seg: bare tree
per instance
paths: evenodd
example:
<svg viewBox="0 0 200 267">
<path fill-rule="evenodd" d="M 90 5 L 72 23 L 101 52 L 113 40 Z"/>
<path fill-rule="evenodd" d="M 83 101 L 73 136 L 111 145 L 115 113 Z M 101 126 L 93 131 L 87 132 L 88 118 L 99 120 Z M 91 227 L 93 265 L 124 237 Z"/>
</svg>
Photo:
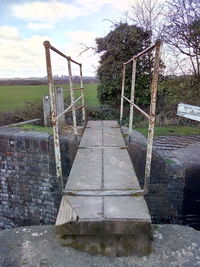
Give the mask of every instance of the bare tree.
<svg viewBox="0 0 200 267">
<path fill-rule="evenodd" d="M 129 16 L 130 20 L 151 33 L 153 42 L 155 39 L 160 37 L 162 31 L 163 25 L 163 21 L 162 19 L 163 15 L 163 11 L 165 6 L 161 0 L 137 0 L 131 7 L 131 12 L 130 10 Z"/>
<path fill-rule="evenodd" d="M 170 0 L 168 3 L 168 10 L 166 16 L 166 23 L 163 32 L 163 36 L 162 36 L 166 43 L 178 50 L 182 55 L 187 56 L 190 62 L 192 67 L 192 71 L 195 76 L 200 77 L 200 5 L 199 0 Z"/>
</svg>

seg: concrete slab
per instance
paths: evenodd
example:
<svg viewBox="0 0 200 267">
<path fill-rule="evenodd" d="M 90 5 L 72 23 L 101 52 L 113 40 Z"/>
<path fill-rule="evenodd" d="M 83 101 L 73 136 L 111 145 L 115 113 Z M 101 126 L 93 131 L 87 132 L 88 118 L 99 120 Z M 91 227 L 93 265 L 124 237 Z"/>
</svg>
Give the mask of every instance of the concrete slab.
<svg viewBox="0 0 200 267">
<path fill-rule="evenodd" d="M 102 147 L 102 128 L 96 127 L 94 128 L 86 128 L 84 134 L 80 143 L 79 147 Z"/>
<path fill-rule="evenodd" d="M 109 196 L 111 197 L 104 197 L 104 214 L 105 218 L 110 219 L 127 219 L 133 221 L 145 221 L 150 223 L 152 221 L 151 220 L 146 203 L 143 196 L 127 196 L 123 197 L 117 196 L 119 197 L 115 197 Z"/>
<path fill-rule="evenodd" d="M 122 136 L 120 129 L 121 128 L 112 128 L 107 127 L 103 128 L 103 146 L 108 147 L 125 147 L 125 143 Z"/>
<path fill-rule="evenodd" d="M 101 121 L 88 121 L 86 128 L 87 127 L 98 128 L 102 128 L 103 126 L 103 122 Z"/>
<path fill-rule="evenodd" d="M 104 218 L 103 217 L 102 209 L 103 205 L 103 201 L 102 197 L 83 197 L 79 196 L 77 197 L 71 196 L 67 196 L 67 198 L 70 204 L 71 205 L 78 216 L 80 218 L 77 220 L 87 220 L 85 219 L 91 220 L 96 219 L 96 220 Z"/>
<path fill-rule="evenodd" d="M 79 149 L 76 156 L 66 185 L 66 189 L 77 190 L 96 189 L 100 189 L 102 185 L 102 150 L 100 149 Z"/>
<path fill-rule="evenodd" d="M 102 125 L 104 128 L 107 127 L 112 127 L 110 128 L 115 127 L 119 127 L 118 123 L 117 122 L 117 121 L 108 120 L 104 120 L 103 122 L 102 120 Z"/>
<path fill-rule="evenodd" d="M 104 189 L 136 189 L 140 190 L 140 188 L 138 180 L 127 150 L 123 149 L 110 148 L 108 149 L 104 149 L 103 152 L 104 175 Z"/>
</svg>

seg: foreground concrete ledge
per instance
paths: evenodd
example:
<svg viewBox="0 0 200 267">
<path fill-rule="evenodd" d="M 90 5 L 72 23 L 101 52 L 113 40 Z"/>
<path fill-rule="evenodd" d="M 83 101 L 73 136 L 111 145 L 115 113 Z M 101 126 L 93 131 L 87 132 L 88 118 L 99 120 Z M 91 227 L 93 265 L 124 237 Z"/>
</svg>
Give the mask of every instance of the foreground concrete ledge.
<svg viewBox="0 0 200 267">
<path fill-rule="evenodd" d="M 97 253 L 96 248 L 92 246 L 91 237 L 81 237 L 85 242 L 89 242 L 91 245 L 90 253 L 84 253 L 84 247 L 76 247 L 76 242 L 73 244 L 74 237 L 65 238 L 65 246 L 62 246 L 56 236 L 54 226 L 29 226 L 0 231 L 0 266 L 17 267 L 31 267 L 35 266 L 46 267 L 72 267 L 77 266 L 86 267 L 90 266 L 101 267 L 114 267 L 119 266 L 136 267 L 170 267 L 174 266 L 181 267 L 195 267 L 200 266 L 200 258 L 199 254 L 200 248 L 200 232 L 189 227 L 185 227 L 177 225 L 152 225 L 153 235 L 151 250 L 144 256 L 138 255 L 140 256 L 134 255 L 133 250 L 136 250 L 128 240 L 126 240 L 126 246 L 129 251 L 129 257 L 122 257 L 119 251 L 115 256 L 103 256 L 106 250 L 103 243 L 99 242 L 101 245 L 101 249 L 100 253 Z M 117 242 L 120 237 L 116 236 L 116 242 L 113 243 L 117 246 Z"/>
<path fill-rule="evenodd" d="M 73 248 L 78 251 L 82 251 L 87 252 L 93 255 L 98 254 L 106 256 L 125 256 L 136 255 L 140 256 L 149 255 L 152 250 L 151 244 L 148 238 L 143 235 L 132 235 L 129 234 L 127 235 L 82 235 L 78 236 L 74 235 L 68 235 L 64 237 L 57 236 L 58 239 L 62 246 L 68 246 Z"/>
</svg>

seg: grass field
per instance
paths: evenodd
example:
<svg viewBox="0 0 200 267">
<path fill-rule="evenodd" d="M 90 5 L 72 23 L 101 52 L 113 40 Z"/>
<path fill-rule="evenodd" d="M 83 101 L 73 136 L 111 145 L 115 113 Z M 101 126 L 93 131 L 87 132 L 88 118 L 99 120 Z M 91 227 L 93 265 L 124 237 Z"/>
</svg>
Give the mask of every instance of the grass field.
<svg viewBox="0 0 200 267">
<path fill-rule="evenodd" d="M 23 106 L 26 101 L 30 102 L 35 101 L 42 101 L 42 97 L 46 95 L 48 95 L 48 86 L 46 85 L 20 85 L 18 86 L 0 86 L 0 111 L 12 111 L 17 109 Z M 85 91 L 85 103 L 86 105 L 95 106 L 99 104 L 97 96 L 97 84 L 86 84 L 84 85 Z M 68 84 L 61 87 L 64 87 L 65 89 L 69 88 Z M 75 92 L 76 96 L 80 95 L 80 92 L 76 91 Z M 65 92 L 65 97 L 67 96 L 67 92 Z M 78 87 L 75 84 L 74 87 Z"/>
<path fill-rule="evenodd" d="M 195 135 L 200 134 L 200 127 L 180 126 L 176 126 L 160 127 L 156 126 L 155 129 L 155 136 L 173 135 L 184 136 L 191 135 Z M 147 128 L 135 128 L 135 130 L 139 132 L 145 136 L 147 137 Z"/>
<path fill-rule="evenodd" d="M 155 130 L 155 136 L 175 135 L 180 136 L 195 135 L 200 134 L 200 128 L 198 127 L 188 127 L 190 126 L 184 127 L 175 126 L 163 127 L 157 127 L 156 125 Z M 29 131 L 33 131 L 46 132 L 50 134 L 53 134 L 53 130 L 52 127 L 45 127 L 28 124 L 25 124 L 25 125 L 18 126 L 21 127 L 25 130 Z M 137 128 L 133 129 L 135 130 L 147 137 L 147 128 Z"/>
<path fill-rule="evenodd" d="M 48 94 L 48 85 L 23 85 L 21 86 L 0 86 L 0 112 L 7 111 L 12 111 L 17 109 L 23 106 L 26 101 L 30 102 L 33 101 L 38 101 L 36 102 L 42 101 L 42 97 Z M 200 134 L 200 127 L 192 127 L 172 126 L 167 127 L 155 127 L 155 135 L 185 135 Z M 92 106 L 94 107 L 100 105 L 97 96 L 97 84 L 84 84 L 85 92 L 85 104 L 88 106 Z M 147 136 L 147 128 L 136 128 L 136 130 L 143 134 L 143 135 Z M 75 91 L 76 99 L 80 95 L 80 91 Z M 64 89 L 68 89 L 70 87 L 67 85 L 63 85 Z M 65 92 L 65 98 L 69 93 L 70 92 Z M 48 129 L 39 129 L 41 130 L 48 131 Z M 28 130 L 29 126 L 25 126 Z M 74 87 L 78 87 L 76 84 Z"/>
</svg>

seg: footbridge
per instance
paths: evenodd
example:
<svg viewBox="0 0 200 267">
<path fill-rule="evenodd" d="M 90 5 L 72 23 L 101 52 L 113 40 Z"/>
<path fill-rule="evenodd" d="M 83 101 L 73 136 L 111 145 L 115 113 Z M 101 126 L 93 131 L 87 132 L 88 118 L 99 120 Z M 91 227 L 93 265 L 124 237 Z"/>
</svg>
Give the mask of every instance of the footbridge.
<svg viewBox="0 0 200 267">
<path fill-rule="evenodd" d="M 160 41 L 149 47 L 123 64 L 123 71 L 120 116 L 120 124 L 122 124 L 124 99 L 130 104 L 129 129 L 129 134 L 131 134 L 133 121 L 133 108 L 142 113 L 149 121 L 145 175 L 144 180 L 144 188 L 141 189 L 129 156 L 127 148 L 122 135 L 120 127 L 116 121 L 89 121 L 85 125 L 85 111 L 82 74 L 82 65 L 51 46 L 49 42 L 45 40 L 44 44 L 46 53 L 47 70 L 51 103 L 52 124 L 54 132 L 54 141 L 56 168 L 57 177 L 61 180 L 62 193 L 63 195 L 56 222 L 56 232 L 63 243 L 92 252 L 97 252 L 117 255 L 130 253 L 146 254 L 150 251 L 151 235 L 151 220 L 146 202 L 144 196 L 148 191 L 150 180 L 150 175 L 155 115 L 158 75 L 159 71 Z M 59 118 L 67 112 L 72 111 L 74 134 L 77 135 L 76 109 L 81 107 L 83 121 L 85 128 L 69 177 L 65 186 L 63 185 L 62 174 L 59 139 Z M 154 67 L 151 89 L 151 97 L 150 112 L 149 115 L 134 103 L 134 95 L 137 58 L 153 51 L 155 52 Z M 50 49 L 67 59 L 68 63 L 71 101 L 71 105 L 60 114 L 56 114 L 56 106 L 54 85 L 51 64 Z M 125 90 L 125 79 L 126 65 L 132 63 L 132 76 L 131 95 L 129 100 L 124 94 Z M 73 88 L 71 67 L 71 63 L 77 64 L 80 68 L 80 88 Z M 74 90 L 80 90 L 81 94 L 75 101 L 74 94 Z M 77 107 L 75 105 L 80 100 L 83 105 Z"/>
<path fill-rule="evenodd" d="M 83 136 L 69 177 L 67 182 L 56 222 L 56 231 L 60 236 L 73 235 L 78 235 L 98 237 L 104 238 L 105 243 L 105 236 L 110 240 L 114 235 L 121 236 L 127 235 L 132 236 L 132 247 L 134 246 L 137 251 L 141 250 L 144 251 L 148 250 L 151 234 L 151 220 L 147 206 L 143 196 L 139 194 L 141 190 L 119 127 L 116 121 L 89 121 L 86 128 Z M 101 248 L 97 246 L 97 250 Z"/>
</svg>

